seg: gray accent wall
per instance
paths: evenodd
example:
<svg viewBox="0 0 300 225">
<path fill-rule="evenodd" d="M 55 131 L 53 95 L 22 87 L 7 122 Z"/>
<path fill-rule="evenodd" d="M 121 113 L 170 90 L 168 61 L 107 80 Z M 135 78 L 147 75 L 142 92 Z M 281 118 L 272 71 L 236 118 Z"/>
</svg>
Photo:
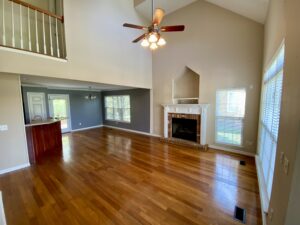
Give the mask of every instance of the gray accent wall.
<svg viewBox="0 0 300 225">
<path fill-rule="evenodd" d="M 101 93 L 99 92 L 77 91 L 73 90 L 57 90 L 44 88 L 28 87 L 22 87 L 22 93 L 23 99 L 25 123 L 29 123 L 30 122 L 27 96 L 27 92 L 41 92 L 45 93 L 46 101 L 46 107 L 48 117 L 49 115 L 49 107 L 47 94 L 69 94 L 70 103 L 71 119 L 72 130 L 80 129 L 90 127 L 102 125 L 102 114 Z M 85 97 L 86 95 L 91 94 L 98 96 L 95 100 L 86 100 Z"/>
<path fill-rule="evenodd" d="M 112 126 L 121 128 L 134 130 L 149 133 L 150 131 L 150 90 L 148 89 L 129 89 L 131 90 L 110 91 L 102 92 L 102 99 L 103 105 L 102 103 L 103 123 L 105 125 Z M 120 122 L 107 120 L 105 118 L 105 109 L 104 100 L 105 96 L 111 96 L 114 95 L 129 95 L 130 97 L 131 111 L 131 122 L 129 123 Z"/>
</svg>

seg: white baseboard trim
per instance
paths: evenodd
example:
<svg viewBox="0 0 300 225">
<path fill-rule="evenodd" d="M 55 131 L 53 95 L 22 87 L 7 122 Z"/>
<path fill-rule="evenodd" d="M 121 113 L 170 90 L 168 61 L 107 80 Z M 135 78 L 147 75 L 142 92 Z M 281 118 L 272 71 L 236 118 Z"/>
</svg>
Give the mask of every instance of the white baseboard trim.
<svg viewBox="0 0 300 225">
<path fill-rule="evenodd" d="M 86 127 L 84 128 L 74 129 L 70 132 L 75 132 L 87 130 L 98 128 L 103 127 L 103 125 L 98 125 L 96 126 Z"/>
<path fill-rule="evenodd" d="M 253 157 L 255 157 L 255 154 L 253 153 L 243 151 L 239 150 L 232 149 L 224 147 L 222 147 L 214 145 L 209 145 L 209 149 L 210 148 L 223 151 L 234 153 L 248 156 Z"/>
<path fill-rule="evenodd" d="M 28 163 L 24 164 L 13 167 L 2 170 L 0 170 L 0 175 L 11 172 L 18 170 L 23 169 L 30 166 L 30 165 L 31 164 Z"/>
<path fill-rule="evenodd" d="M 258 155 L 256 155 L 255 158 L 256 167 L 258 179 L 259 189 L 261 204 L 262 213 L 263 219 L 264 224 L 266 223 L 265 219 L 266 221 L 266 213 L 268 212 L 269 206 L 269 199 L 267 191 L 267 189 L 263 175 L 263 171 L 261 165 L 260 160 Z"/>
<path fill-rule="evenodd" d="M 113 126 L 105 125 L 102 126 L 105 127 L 115 129 L 129 132 L 134 133 L 145 135 L 155 137 L 162 137 L 159 135 L 153 134 L 145 132 L 133 130 L 131 129 L 122 128 Z"/>
<path fill-rule="evenodd" d="M 7 223 L 6 224 L 6 219 L 4 209 L 2 197 L 2 194 L 0 190 L 0 225 L 6 225 Z"/>
</svg>

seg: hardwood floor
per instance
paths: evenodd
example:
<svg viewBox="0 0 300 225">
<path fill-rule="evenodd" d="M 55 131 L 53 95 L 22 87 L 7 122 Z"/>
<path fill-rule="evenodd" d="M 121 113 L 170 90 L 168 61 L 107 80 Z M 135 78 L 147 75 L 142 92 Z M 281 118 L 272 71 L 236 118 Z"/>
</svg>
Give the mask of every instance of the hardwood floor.
<svg viewBox="0 0 300 225">
<path fill-rule="evenodd" d="M 132 225 L 139 224 L 226 225 L 236 225 L 241 224 L 233 219 L 234 207 L 237 205 L 247 210 L 247 225 L 261 225 L 261 211 L 255 163 L 253 158 L 211 150 L 204 152 L 161 142 L 158 138 L 149 137 L 106 128 L 100 128 L 81 132 L 67 134 L 63 136 L 63 156 L 52 156 L 38 165 L 12 173 L 0 176 L 0 189 L 3 193 L 4 206 L 8 225 L 47 224 L 63 225 L 76 224 L 125 224 Z M 239 160 L 246 160 L 246 166 L 239 165 Z"/>
</svg>

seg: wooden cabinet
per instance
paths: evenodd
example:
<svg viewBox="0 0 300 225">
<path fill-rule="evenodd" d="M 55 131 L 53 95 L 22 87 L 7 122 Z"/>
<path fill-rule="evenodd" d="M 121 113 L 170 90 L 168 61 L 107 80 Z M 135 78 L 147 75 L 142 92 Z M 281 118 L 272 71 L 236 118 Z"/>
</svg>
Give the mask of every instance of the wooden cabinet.
<svg viewBox="0 0 300 225">
<path fill-rule="evenodd" d="M 62 154 L 62 141 L 61 126 L 60 121 L 51 122 L 47 122 L 39 124 L 31 124 L 26 126 L 26 131 L 28 150 L 30 163 L 33 164 L 39 163 L 45 157 L 55 154 Z"/>
</svg>

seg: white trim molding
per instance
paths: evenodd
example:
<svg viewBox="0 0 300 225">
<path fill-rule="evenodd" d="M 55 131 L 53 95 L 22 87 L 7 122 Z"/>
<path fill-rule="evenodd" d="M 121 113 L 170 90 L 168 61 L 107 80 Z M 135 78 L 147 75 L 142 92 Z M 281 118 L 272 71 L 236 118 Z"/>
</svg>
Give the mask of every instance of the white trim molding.
<svg viewBox="0 0 300 225">
<path fill-rule="evenodd" d="M 5 225 L 7 224 L 6 221 L 5 213 L 3 203 L 1 190 L 0 193 L 0 225 Z"/>
<path fill-rule="evenodd" d="M 20 165 L 13 167 L 11 167 L 6 169 L 0 170 L 0 175 L 16 171 L 22 169 L 23 169 L 30 166 L 30 164 L 28 163 Z"/>
<path fill-rule="evenodd" d="M 256 154 L 255 159 L 256 167 L 258 179 L 259 189 L 260 196 L 261 206 L 262 219 L 263 225 L 266 225 L 268 209 L 269 209 L 269 199 L 267 189 L 264 178 L 263 172 L 260 161 L 258 154 L 257 156 Z"/>
<path fill-rule="evenodd" d="M 123 128 L 112 126 L 107 125 L 103 125 L 103 127 L 105 127 L 115 129 L 129 132 L 134 133 L 145 135 L 147 136 L 158 137 L 160 138 L 162 136 L 146 132 L 138 131 L 130 129 Z"/>
<path fill-rule="evenodd" d="M 96 126 L 86 127 L 84 128 L 74 129 L 73 128 L 71 132 L 77 132 L 87 130 L 98 128 L 103 127 L 103 125 L 98 125 Z"/>
<path fill-rule="evenodd" d="M 240 150 L 232 149 L 231 148 L 223 147 L 215 145 L 209 145 L 209 148 L 223 151 L 227 152 L 234 153 L 247 156 L 254 157 L 255 157 L 255 153 L 248 152 Z"/>
</svg>

